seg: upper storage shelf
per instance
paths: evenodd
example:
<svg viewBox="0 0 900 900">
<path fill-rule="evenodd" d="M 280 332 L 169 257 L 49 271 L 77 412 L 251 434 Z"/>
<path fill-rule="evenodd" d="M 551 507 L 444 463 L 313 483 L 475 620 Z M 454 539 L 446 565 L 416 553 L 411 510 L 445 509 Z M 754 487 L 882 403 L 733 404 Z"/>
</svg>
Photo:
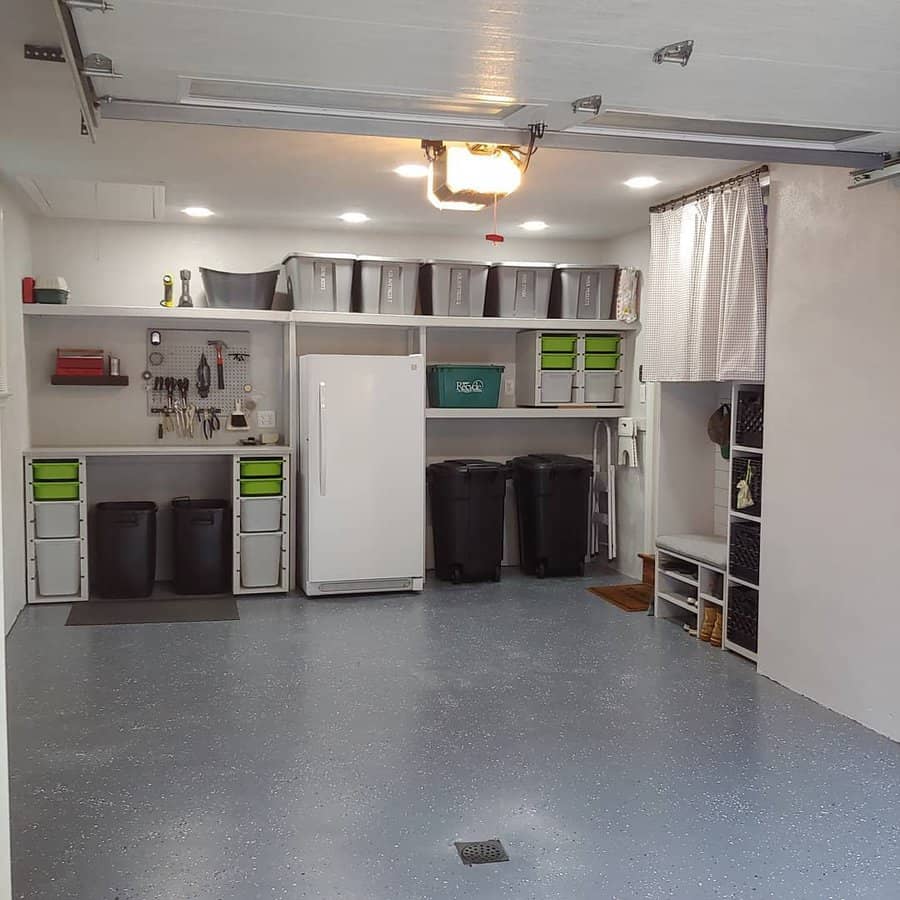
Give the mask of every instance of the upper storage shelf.
<svg viewBox="0 0 900 900">
<path fill-rule="evenodd" d="M 190 321 L 205 322 L 260 322 L 339 326 L 343 325 L 410 328 L 427 328 L 532 330 L 572 332 L 628 332 L 637 330 L 639 326 L 612 320 L 451 317 L 324 312 L 296 310 L 290 311 L 249 310 L 216 308 L 166 308 L 158 307 L 27 304 L 22 307 L 27 317 L 73 317 L 115 319 L 164 319 L 185 323 Z"/>
</svg>

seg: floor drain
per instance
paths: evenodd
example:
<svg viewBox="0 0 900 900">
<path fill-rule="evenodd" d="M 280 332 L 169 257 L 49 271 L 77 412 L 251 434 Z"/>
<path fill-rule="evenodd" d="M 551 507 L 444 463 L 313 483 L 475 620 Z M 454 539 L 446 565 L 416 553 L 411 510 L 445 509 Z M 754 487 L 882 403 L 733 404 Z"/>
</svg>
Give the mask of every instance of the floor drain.
<svg viewBox="0 0 900 900">
<path fill-rule="evenodd" d="M 502 862 L 510 860 L 500 840 L 487 840 L 474 842 L 455 842 L 455 846 L 463 863 L 469 865 Z"/>
</svg>

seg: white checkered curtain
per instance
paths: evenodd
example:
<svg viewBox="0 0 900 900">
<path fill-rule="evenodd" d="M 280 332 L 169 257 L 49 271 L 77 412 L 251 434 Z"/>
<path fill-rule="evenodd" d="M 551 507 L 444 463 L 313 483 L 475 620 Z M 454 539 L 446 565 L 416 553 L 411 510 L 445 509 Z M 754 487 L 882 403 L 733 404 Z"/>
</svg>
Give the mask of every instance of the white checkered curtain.
<svg viewBox="0 0 900 900">
<path fill-rule="evenodd" d="M 642 316 L 645 333 L 644 379 L 648 381 L 764 381 L 767 254 L 765 212 L 759 180 L 756 175 L 690 202 L 651 214 L 651 252 L 647 296 Z"/>
</svg>

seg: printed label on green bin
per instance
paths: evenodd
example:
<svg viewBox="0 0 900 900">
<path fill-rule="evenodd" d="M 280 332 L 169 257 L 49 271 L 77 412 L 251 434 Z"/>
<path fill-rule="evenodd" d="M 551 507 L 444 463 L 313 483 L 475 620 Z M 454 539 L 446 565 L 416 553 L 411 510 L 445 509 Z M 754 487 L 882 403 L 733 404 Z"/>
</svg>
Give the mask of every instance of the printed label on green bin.
<svg viewBox="0 0 900 900">
<path fill-rule="evenodd" d="M 456 388 L 457 392 L 467 394 L 476 394 L 483 393 L 485 389 L 485 385 L 483 381 L 479 379 L 478 379 L 468 381 L 462 380 L 456 380 Z"/>
</svg>

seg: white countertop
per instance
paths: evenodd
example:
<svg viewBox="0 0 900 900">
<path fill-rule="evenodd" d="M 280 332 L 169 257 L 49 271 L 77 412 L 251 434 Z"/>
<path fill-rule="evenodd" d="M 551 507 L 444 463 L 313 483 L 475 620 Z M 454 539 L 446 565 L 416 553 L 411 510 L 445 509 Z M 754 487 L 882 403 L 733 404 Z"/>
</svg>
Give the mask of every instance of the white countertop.
<svg viewBox="0 0 900 900">
<path fill-rule="evenodd" d="M 25 456 L 52 458 L 83 456 L 93 457 L 100 456 L 208 456 L 213 455 L 282 456 L 291 453 L 290 447 L 282 445 L 262 445 L 252 446 L 201 444 L 179 444 L 162 442 L 158 444 L 138 446 L 130 445 L 111 446 L 51 447 L 34 447 L 24 451 Z"/>
</svg>

